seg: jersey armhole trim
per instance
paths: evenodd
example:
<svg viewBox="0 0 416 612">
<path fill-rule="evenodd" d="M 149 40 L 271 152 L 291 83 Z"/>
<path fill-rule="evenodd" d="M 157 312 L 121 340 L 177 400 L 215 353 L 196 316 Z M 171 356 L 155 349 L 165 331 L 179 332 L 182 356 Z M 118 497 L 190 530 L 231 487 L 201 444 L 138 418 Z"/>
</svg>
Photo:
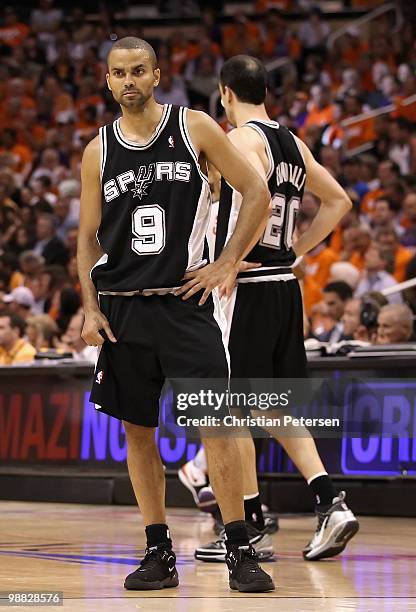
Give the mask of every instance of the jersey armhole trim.
<svg viewBox="0 0 416 612">
<path fill-rule="evenodd" d="M 106 161 L 107 153 L 107 140 L 106 127 L 104 126 L 99 128 L 99 132 L 100 154 L 100 181 L 102 182 Z"/>
<path fill-rule="evenodd" d="M 293 138 L 297 148 L 298 148 L 300 154 L 303 161 L 305 168 L 305 172 L 306 170 L 306 165 L 304 157 L 303 152 L 297 140 L 297 139 L 293 133 L 289 130 L 289 131 Z"/>
<path fill-rule="evenodd" d="M 266 153 L 269 163 L 269 167 L 267 173 L 267 180 L 269 180 L 272 175 L 274 168 L 274 161 L 270 145 L 267 138 L 262 129 L 253 123 L 249 122 L 245 124 L 245 127 L 249 127 L 255 130 L 259 134 L 263 141 L 265 145 Z"/>
<path fill-rule="evenodd" d="M 193 146 L 190 136 L 187 124 L 187 115 L 188 107 L 180 107 L 179 112 L 179 125 L 183 141 L 185 145 L 188 149 L 195 162 L 198 172 L 202 179 L 209 185 L 208 176 L 202 172 L 198 159 L 197 153 Z"/>
</svg>

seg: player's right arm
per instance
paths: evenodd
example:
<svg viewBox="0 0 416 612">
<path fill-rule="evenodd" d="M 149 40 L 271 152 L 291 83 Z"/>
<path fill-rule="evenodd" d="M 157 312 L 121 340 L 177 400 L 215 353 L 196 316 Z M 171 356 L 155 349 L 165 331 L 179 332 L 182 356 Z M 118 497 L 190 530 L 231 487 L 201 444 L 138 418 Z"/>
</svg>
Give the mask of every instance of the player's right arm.
<svg viewBox="0 0 416 612">
<path fill-rule="evenodd" d="M 306 170 L 306 178 L 305 189 L 311 192 L 321 199 L 321 205 L 317 214 L 307 231 L 294 243 L 293 248 L 297 256 L 303 255 L 311 250 L 326 238 L 352 206 L 352 202 L 344 190 L 326 169 L 316 161 L 308 147 L 299 138 L 295 137 L 296 141 L 302 152 L 304 158 Z"/>
<path fill-rule="evenodd" d="M 90 277 L 90 272 L 93 266 L 103 254 L 97 240 L 96 234 L 100 224 L 101 216 L 100 154 L 99 138 L 95 137 L 87 146 L 84 152 L 81 168 L 81 178 L 82 184 L 77 256 L 78 273 L 82 291 L 85 320 L 82 332 L 82 337 L 87 344 L 93 346 L 102 345 L 104 340 L 98 330 L 104 329 L 108 337 L 112 342 L 116 341 L 106 318 L 100 310 L 95 287 Z"/>
</svg>

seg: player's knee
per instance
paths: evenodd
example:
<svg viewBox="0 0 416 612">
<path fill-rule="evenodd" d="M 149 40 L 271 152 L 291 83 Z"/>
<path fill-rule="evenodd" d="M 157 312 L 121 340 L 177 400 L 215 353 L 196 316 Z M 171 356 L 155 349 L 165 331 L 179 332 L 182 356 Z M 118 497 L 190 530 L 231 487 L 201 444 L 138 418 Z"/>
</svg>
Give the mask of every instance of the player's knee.
<svg viewBox="0 0 416 612">
<path fill-rule="evenodd" d="M 139 440 L 143 443 L 155 443 L 155 427 L 148 427 L 131 423 L 123 420 L 123 425 L 127 436 L 127 440 Z"/>
</svg>

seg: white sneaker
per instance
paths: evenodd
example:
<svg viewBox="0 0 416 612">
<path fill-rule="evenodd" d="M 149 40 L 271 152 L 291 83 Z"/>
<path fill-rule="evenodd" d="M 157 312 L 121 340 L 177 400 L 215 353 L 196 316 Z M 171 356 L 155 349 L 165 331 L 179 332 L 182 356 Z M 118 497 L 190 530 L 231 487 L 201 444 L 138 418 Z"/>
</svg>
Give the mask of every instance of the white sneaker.
<svg viewBox="0 0 416 612">
<path fill-rule="evenodd" d="M 333 503 L 328 510 L 324 513 L 317 512 L 318 524 L 316 531 L 311 541 L 303 550 L 303 556 L 305 560 L 317 560 L 332 557 L 342 552 L 351 538 L 359 531 L 359 522 L 344 501 L 346 496 L 345 492 L 341 491 L 338 496 L 333 499 Z"/>
<path fill-rule="evenodd" d="M 183 465 L 178 471 L 178 475 L 180 480 L 185 487 L 190 491 L 194 499 L 196 505 L 199 506 L 198 492 L 202 487 L 206 487 L 208 482 L 205 472 L 198 468 L 194 464 L 192 460 Z"/>
</svg>

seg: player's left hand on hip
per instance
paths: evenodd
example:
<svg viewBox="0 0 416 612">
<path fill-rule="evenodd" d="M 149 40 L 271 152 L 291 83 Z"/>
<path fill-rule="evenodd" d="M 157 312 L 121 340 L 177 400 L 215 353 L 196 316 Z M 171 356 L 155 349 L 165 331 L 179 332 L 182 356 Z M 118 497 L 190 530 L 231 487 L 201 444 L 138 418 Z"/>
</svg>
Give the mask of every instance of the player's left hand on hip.
<svg viewBox="0 0 416 612">
<path fill-rule="evenodd" d="M 241 261 L 238 266 L 238 270 L 233 270 L 229 275 L 225 281 L 219 287 L 219 297 L 225 297 L 229 298 L 234 290 L 236 283 L 236 278 L 238 273 L 257 268 L 261 267 L 262 263 L 257 263 L 251 262 Z"/>
<path fill-rule="evenodd" d="M 198 270 L 186 273 L 184 279 L 187 281 L 182 287 L 175 291 L 176 296 L 183 295 L 182 299 L 186 300 L 196 293 L 204 289 L 203 295 L 197 304 L 203 305 L 214 288 L 222 284 L 227 278 L 234 268 L 236 275 L 237 271 L 236 266 L 230 264 L 214 262 Z"/>
</svg>

